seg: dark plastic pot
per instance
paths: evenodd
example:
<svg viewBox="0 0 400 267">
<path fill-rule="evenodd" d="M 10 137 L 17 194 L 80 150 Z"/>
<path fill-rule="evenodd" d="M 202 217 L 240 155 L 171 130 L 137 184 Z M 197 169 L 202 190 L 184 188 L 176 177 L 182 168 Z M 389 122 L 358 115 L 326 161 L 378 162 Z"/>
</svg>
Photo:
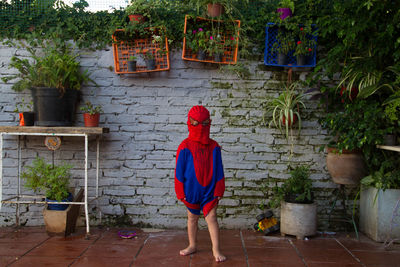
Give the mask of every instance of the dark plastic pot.
<svg viewBox="0 0 400 267">
<path fill-rule="evenodd" d="M 34 126 L 34 112 L 23 112 L 24 127 L 25 126 Z"/>
<path fill-rule="evenodd" d="M 307 65 L 308 57 L 305 55 L 297 55 L 296 57 L 297 65 L 300 66 Z"/>
<path fill-rule="evenodd" d="M 147 60 L 146 61 L 146 65 L 148 70 L 154 70 L 156 68 L 155 59 L 149 59 Z"/>
<path fill-rule="evenodd" d="M 282 20 L 286 19 L 288 17 L 292 17 L 292 12 L 290 8 L 278 8 L 277 11 L 279 13 L 281 13 L 280 18 Z"/>
<path fill-rule="evenodd" d="M 218 53 L 214 54 L 214 61 L 217 62 L 222 62 L 222 53 Z"/>
<path fill-rule="evenodd" d="M 73 126 L 76 105 L 78 101 L 79 93 L 77 90 L 67 90 L 63 96 L 60 96 L 59 90 L 55 88 L 33 87 L 31 90 L 33 100 L 35 117 L 35 126 Z"/>
<path fill-rule="evenodd" d="M 48 210 L 65 210 L 67 209 L 69 205 L 67 204 L 48 204 Z M 68 196 L 66 199 L 61 200 L 61 202 L 72 202 L 73 198 L 73 196 L 69 191 Z M 49 202 L 59 202 L 56 200 L 51 200 L 46 198 L 46 201 Z"/>
<path fill-rule="evenodd" d="M 128 71 L 131 72 L 136 72 L 136 65 L 137 61 L 129 61 L 127 62 L 128 64 Z"/>
<path fill-rule="evenodd" d="M 206 52 L 202 50 L 198 50 L 197 59 L 200 60 L 205 60 L 206 58 Z"/>
<path fill-rule="evenodd" d="M 286 54 L 278 53 L 277 62 L 278 65 L 286 65 L 287 60 L 287 56 Z"/>
</svg>

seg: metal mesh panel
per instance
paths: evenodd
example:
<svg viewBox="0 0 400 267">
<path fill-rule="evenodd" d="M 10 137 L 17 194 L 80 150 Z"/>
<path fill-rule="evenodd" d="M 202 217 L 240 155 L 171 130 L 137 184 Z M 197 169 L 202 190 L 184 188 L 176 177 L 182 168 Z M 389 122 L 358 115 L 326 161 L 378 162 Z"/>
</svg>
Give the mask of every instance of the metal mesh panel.
<svg viewBox="0 0 400 267">
<path fill-rule="evenodd" d="M 297 65 L 296 56 L 293 55 L 294 51 L 290 51 L 287 57 L 287 65 L 278 65 L 278 55 L 276 52 L 272 52 L 272 48 L 275 42 L 277 42 L 277 37 L 279 29 L 274 23 L 268 23 L 266 29 L 266 40 L 265 44 L 264 63 L 266 65 L 272 66 L 293 67 L 315 67 L 316 63 L 316 49 L 313 50 L 313 54 L 307 58 L 307 61 L 305 65 Z M 317 42 L 317 36 L 315 35 L 310 37 Z"/>
</svg>

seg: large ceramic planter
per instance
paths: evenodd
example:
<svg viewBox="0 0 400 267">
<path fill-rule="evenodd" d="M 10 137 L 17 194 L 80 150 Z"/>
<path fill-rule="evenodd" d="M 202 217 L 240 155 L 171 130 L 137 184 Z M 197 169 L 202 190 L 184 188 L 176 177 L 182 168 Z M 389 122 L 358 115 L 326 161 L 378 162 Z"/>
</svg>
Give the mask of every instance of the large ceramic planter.
<svg viewBox="0 0 400 267">
<path fill-rule="evenodd" d="M 49 88 L 35 87 L 31 88 L 35 117 L 35 126 L 72 126 L 74 121 L 76 104 L 78 100 L 78 90 L 66 90 L 65 94 L 61 97 L 58 89 L 54 88 Z"/>
<path fill-rule="evenodd" d="M 280 227 L 281 235 L 283 236 L 287 234 L 296 236 L 297 239 L 303 239 L 307 236 L 312 236 L 316 234 L 317 228 L 317 207 L 315 203 L 307 204 L 291 203 L 283 201 L 281 203 L 281 218 Z"/>
<path fill-rule="evenodd" d="M 341 154 L 335 152 L 333 148 L 328 148 L 328 154 L 326 159 L 328 171 L 332 178 L 333 182 L 338 184 L 351 185 L 355 185 L 359 184 L 360 179 L 366 175 L 365 164 L 361 153 L 349 151 L 345 151 Z"/>
<path fill-rule="evenodd" d="M 375 188 L 365 188 L 361 190 L 360 197 L 360 230 L 372 239 L 378 242 L 384 242 L 387 238 L 394 239 L 400 239 L 400 227 L 398 226 L 399 218 L 398 216 L 394 218 L 394 223 L 392 220 L 393 211 L 400 197 L 400 189 L 388 189 L 384 191 L 380 190 L 379 191 Z"/>
<path fill-rule="evenodd" d="M 49 210 L 47 204 L 43 211 L 43 216 L 45 224 L 46 231 L 50 236 L 55 235 L 64 235 L 66 236 L 75 231 L 77 219 L 79 215 L 80 209 L 80 205 L 69 205 L 67 209 L 63 210 Z M 83 194 L 84 190 L 80 188 L 80 190 L 73 200 L 76 202 L 81 202 L 83 198 Z"/>
</svg>

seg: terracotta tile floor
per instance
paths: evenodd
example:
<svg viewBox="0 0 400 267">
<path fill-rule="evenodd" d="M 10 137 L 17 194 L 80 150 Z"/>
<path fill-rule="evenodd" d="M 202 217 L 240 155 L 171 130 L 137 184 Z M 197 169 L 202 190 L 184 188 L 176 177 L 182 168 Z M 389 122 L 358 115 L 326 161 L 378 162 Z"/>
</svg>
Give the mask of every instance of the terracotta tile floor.
<svg viewBox="0 0 400 267">
<path fill-rule="evenodd" d="M 92 228 L 92 233 L 89 240 L 85 239 L 84 229 L 80 228 L 77 232 L 68 238 L 60 237 L 48 237 L 43 227 L 24 227 L 17 229 L 3 226 L 0 230 L 0 266 L 22 266 L 26 267 L 47 266 L 110 266 L 114 267 L 131 266 L 145 267 L 164 266 L 178 267 L 182 266 L 199 267 L 222 266 L 237 267 L 279 266 L 340 267 L 372 266 L 389 267 L 400 266 L 400 245 L 396 244 L 389 250 L 384 249 L 383 244 L 374 242 L 362 235 L 359 240 L 340 234 L 324 237 L 319 236 L 304 240 L 297 240 L 293 237 L 268 236 L 249 230 L 221 230 L 221 237 L 222 250 L 229 260 L 223 263 L 215 263 L 211 251 L 211 243 L 207 230 L 199 230 L 198 243 L 198 252 L 189 256 L 180 256 L 178 252 L 188 243 L 185 230 L 167 230 L 135 229 L 138 235 L 135 239 L 121 239 L 116 232 L 121 229 L 113 228 Z"/>
</svg>

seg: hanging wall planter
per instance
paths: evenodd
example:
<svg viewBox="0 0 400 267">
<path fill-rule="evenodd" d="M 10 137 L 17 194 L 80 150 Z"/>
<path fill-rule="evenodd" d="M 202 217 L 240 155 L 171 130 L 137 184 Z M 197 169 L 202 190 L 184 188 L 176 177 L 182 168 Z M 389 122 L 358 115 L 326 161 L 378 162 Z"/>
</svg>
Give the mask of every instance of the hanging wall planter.
<svg viewBox="0 0 400 267">
<path fill-rule="evenodd" d="M 150 72 L 159 71 L 165 71 L 170 69 L 170 64 L 168 42 L 167 38 L 160 40 L 162 37 L 157 39 L 153 36 L 165 36 L 159 31 L 164 31 L 164 29 L 158 29 L 150 28 L 148 36 L 135 36 L 131 37 L 126 33 L 124 29 L 118 29 L 114 32 L 113 37 L 114 42 L 112 43 L 114 57 L 115 73 L 120 74 L 129 74 Z M 153 55 L 154 59 L 154 64 L 147 65 L 145 62 L 146 57 L 143 53 L 149 53 Z M 129 66 L 130 62 L 132 57 L 137 58 L 135 68 L 133 65 Z M 143 59 L 140 62 L 139 59 Z"/>
<path fill-rule="evenodd" d="M 197 17 L 193 17 L 187 14 L 185 17 L 184 36 L 182 54 L 182 59 L 184 60 L 208 63 L 227 64 L 236 64 L 237 60 L 239 35 L 240 24 L 240 20 L 230 21 L 226 21 Z M 221 61 L 216 61 L 214 55 L 217 51 L 222 54 Z M 203 55 L 199 55 L 201 49 L 207 54 Z M 197 53 L 197 57 L 193 55 Z M 203 36 L 200 39 L 199 36 Z"/>
</svg>

